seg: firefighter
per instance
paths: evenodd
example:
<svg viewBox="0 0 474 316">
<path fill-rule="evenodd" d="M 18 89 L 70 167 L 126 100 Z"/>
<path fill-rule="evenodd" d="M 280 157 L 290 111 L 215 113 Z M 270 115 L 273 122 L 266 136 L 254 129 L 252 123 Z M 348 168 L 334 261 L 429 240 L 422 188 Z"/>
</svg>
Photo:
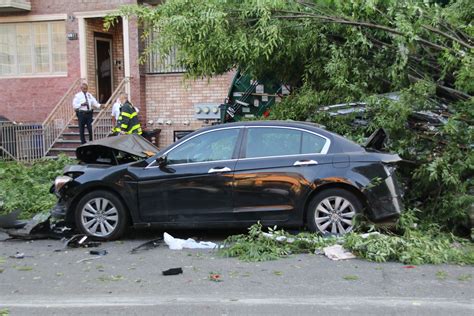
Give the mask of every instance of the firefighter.
<svg viewBox="0 0 474 316">
<path fill-rule="evenodd" d="M 128 96 L 126 93 L 122 93 L 119 98 L 121 105 L 119 118 L 118 118 L 116 127 L 114 128 L 114 132 L 120 134 L 136 134 L 141 135 L 142 131 L 141 126 L 138 119 L 137 112 L 133 105 L 128 101 Z"/>
</svg>

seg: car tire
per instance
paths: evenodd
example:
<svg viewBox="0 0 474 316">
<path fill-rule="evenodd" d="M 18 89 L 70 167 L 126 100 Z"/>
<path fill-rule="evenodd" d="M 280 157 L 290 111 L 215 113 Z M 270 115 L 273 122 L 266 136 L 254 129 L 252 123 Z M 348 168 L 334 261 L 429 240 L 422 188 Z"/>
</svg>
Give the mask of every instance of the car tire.
<svg viewBox="0 0 474 316">
<path fill-rule="evenodd" d="M 352 220 L 356 214 L 360 214 L 363 210 L 363 206 L 360 200 L 354 194 L 347 190 L 338 188 L 332 188 L 319 192 L 314 196 L 309 204 L 307 212 L 307 227 L 313 232 L 320 232 L 323 236 L 330 235 L 343 235 L 353 230 L 353 225 Z"/>
<path fill-rule="evenodd" d="M 114 240 L 120 238 L 124 233 L 128 224 L 128 217 L 124 206 L 120 199 L 113 193 L 105 190 L 98 190 L 86 194 L 78 202 L 75 213 L 75 223 L 80 232 L 99 240 Z"/>
</svg>

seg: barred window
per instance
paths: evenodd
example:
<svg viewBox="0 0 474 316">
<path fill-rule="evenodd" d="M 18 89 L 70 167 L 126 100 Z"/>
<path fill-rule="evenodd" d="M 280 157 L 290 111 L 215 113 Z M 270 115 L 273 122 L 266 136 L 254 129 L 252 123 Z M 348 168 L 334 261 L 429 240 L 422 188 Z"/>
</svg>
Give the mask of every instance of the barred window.
<svg viewBox="0 0 474 316">
<path fill-rule="evenodd" d="M 0 77 L 15 76 L 42 75 L 59 75 L 66 74 L 67 70 L 66 41 L 65 21 L 56 21 L 54 22 L 42 22 L 8 23 L 0 24 Z"/>
<path fill-rule="evenodd" d="M 162 59 L 159 53 L 155 51 L 148 53 L 146 66 L 147 72 L 151 74 L 156 73 L 177 73 L 186 72 L 185 68 L 177 63 L 177 50 L 175 47 L 169 54 L 166 58 Z M 152 31 L 148 38 L 147 45 L 149 45 L 154 42 L 154 41 L 159 35 L 159 31 Z"/>
</svg>

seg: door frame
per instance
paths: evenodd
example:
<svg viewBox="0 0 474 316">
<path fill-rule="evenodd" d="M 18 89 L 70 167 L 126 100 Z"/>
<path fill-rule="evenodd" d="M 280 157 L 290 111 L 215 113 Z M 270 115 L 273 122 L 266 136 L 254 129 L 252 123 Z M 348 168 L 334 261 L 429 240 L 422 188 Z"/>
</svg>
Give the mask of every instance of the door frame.
<svg viewBox="0 0 474 316">
<path fill-rule="evenodd" d="M 100 65 L 98 65 L 97 44 L 98 41 L 102 41 L 107 42 L 109 43 L 110 51 L 110 88 L 111 94 L 113 93 L 114 89 L 114 84 L 113 57 L 113 38 L 108 36 L 106 35 L 108 34 L 95 34 L 94 37 L 94 49 L 95 69 L 96 91 L 96 97 L 100 98 L 99 83 L 99 71 Z"/>
</svg>

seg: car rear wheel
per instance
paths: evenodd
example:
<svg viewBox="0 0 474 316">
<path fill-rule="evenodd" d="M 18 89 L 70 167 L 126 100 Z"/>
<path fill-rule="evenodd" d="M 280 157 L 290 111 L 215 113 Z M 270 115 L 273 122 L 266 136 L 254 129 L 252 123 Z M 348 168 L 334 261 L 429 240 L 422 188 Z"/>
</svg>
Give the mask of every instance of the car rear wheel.
<svg viewBox="0 0 474 316">
<path fill-rule="evenodd" d="M 307 223 L 310 230 L 315 232 L 319 232 L 323 235 L 343 235 L 353 230 L 353 225 L 352 220 L 356 214 L 361 213 L 363 208 L 362 204 L 358 198 L 352 193 L 346 190 L 333 188 L 322 191 L 315 196 L 309 204 L 307 216 Z"/>
<path fill-rule="evenodd" d="M 82 197 L 77 205 L 75 216 L 76 225 L 81 232 L 89 236 L 102 240 L 113 240 L 122 236 L 127 226 L 127 215 L 123 204 L 116 195 L 108 191 L 98 190 L 89 193 Z"/>
</svg>

